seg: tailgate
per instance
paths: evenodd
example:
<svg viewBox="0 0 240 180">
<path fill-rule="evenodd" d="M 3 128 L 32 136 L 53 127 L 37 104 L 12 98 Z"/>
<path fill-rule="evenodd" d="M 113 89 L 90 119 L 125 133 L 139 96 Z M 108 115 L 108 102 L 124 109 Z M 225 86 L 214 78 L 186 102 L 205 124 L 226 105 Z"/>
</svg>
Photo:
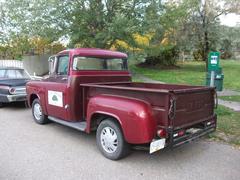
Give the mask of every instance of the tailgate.
<svg viewBox="0 0 240 180">
<path fill-rule="evenodd" d="M 174 129 L 179 129 L 185 127 L 187 127 L 200 122 L 205 121 L 214 115 L 214 109 L 215 101 L 214 97 L 215 93 L 215 88 L 204 87 L 202 88 L 193 89 L 187 90 L 181 90 L 173 91 L 172 98 L 175 100 L 170 103 L 175 107 L 173 108 L 172 109 L 170 105 L 170 110 L 174 111 L 174 115 L 171 119 L 171 123 Z"/>
</svg>

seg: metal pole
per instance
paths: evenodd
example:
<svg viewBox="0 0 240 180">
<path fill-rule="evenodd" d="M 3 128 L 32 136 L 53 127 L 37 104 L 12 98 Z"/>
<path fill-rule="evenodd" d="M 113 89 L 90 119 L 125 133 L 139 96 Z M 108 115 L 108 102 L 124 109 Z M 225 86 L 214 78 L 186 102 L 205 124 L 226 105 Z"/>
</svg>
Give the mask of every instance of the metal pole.
<svg viewBox="0 0 240 180">
<path fill-rule="evenodd" d="M 211 71 L 211 76 L 210 83 L 210 87 L 214 87 L 215 73 L 215 71 Z"/>
</svg>

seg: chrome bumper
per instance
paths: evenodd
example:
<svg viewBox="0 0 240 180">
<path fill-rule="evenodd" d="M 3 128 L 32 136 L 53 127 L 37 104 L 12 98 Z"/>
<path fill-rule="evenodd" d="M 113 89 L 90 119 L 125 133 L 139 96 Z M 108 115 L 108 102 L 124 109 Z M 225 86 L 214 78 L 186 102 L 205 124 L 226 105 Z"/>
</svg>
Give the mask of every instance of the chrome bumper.
<svg viewBox="0 0 240 180">
<path fill-rule="evenodd" d="M 204 126 L 196 132 L 191 133 L 183 135 L 183 136 L 174 138 L 174 133 L 171 133 L 170 140 L 170 144 L 168 144 L 172 147 L 174 147 L 182 145 L 186 143 L 188 143 L 195 140 L 200 138 L 201 137 L 211 133 L 215 131 L 216 131 L 217 123 L 217 116 L 215 113 L 213 116 L 206 121 L 201 123 L 204 125 Z M 214 122 L 210 125 L 209 125 L 206 123 L 210 121 L 212 121 Z"/>
<path fill-rule="evenodd" d="M 6 103 L 9 102 L 24 101 L 26 101 L 27 94 L 22 94 L 14 95 L 10 95 L 0 94 L 0 102 Z"/>
</svg>

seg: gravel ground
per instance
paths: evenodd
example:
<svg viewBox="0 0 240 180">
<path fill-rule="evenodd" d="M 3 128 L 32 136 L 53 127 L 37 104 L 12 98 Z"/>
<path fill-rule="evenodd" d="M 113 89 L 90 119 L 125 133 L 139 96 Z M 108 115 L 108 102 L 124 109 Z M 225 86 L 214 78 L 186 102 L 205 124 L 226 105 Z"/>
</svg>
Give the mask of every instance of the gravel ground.
<svg viewBox="0 0 240 180">
<path fill-rule="evenodd" d="M 198 179 L 235 180 L 240 178 L 240 150 L 234 148 L 228 145 L 215 142 L 211 142 L 202 140 L 188 144 L 172 150 L 164 150 L 151 155 L 144 151 L 134 151 L 126 158 L 119 161 L 112 161 L 105 158 L 101 155 L 96 146 L 95 139 L 95 134 L 88 135 L 66 127 L 53 123 L 41 126 L 33 122 L 30 109 L 26 109 L 21 105 L 11 105 L 0 109 L 0 120 L 1 124 L 0 129 L 0 179 L 3 180 L 39 180 L 47 179 L 51 180 L 98 179 L 139 179 L 137 180 L 146 179 L 174 179 L 193 180 Z"/>
</svg>

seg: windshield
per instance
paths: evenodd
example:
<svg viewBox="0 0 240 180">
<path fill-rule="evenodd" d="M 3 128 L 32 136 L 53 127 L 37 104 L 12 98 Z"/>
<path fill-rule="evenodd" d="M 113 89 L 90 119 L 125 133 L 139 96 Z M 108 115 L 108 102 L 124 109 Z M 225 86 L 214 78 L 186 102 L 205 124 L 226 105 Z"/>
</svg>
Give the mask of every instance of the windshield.
<svg viewBox="0 0 240 180">
<path fill-rule="evenodd" d="M 30 78 L 26 72 L 22 69 L 0 69 L 0 78 L 4 78 L 17 79 L 28 79 Z"/>
<path fill-rule="evenodd" d="M 116 58 L 109 58 L 103 59 L 105 58 L 86 57 L 74 57 L 73 64 L 73 70 L 127 70 L 127 61 L 126 59 Z"/>
</svg>

